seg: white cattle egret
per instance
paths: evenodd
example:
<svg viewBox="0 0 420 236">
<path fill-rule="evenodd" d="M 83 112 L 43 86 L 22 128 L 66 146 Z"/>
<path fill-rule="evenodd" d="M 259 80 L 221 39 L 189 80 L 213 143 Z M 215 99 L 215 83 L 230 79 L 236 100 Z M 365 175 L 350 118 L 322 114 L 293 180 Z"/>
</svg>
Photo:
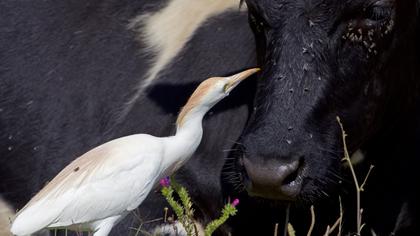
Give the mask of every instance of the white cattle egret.
<svg viewBox="0 0 420 236">
<path fill-rule="evenodd" d="M 101 145 L 89 151 L 75 160 L 67 166 L 19 211 L 11 227 L 11 232 L 16 235 L 28 235 L 45 228 L 66 228 L 78 230 L 89 230 L 94 232 L 93 236 L 106 236 L 117 223 L 131 211 L 137 208 L 160 179 L 171 174 L 181 167 L 192 155 L 201 141 L 202 135 L 202 120 L 207 111 L 218 102 L 228 95 L 230 91 L 246 78 L 260 69 L 250 69 L 229 77 L 215 77 L 203 81 L 194 92 L 178 115 L 176 135 L 168 137 L 156 137 L 146 134 L 137 134 L 116 139 Z"/>
</svg>

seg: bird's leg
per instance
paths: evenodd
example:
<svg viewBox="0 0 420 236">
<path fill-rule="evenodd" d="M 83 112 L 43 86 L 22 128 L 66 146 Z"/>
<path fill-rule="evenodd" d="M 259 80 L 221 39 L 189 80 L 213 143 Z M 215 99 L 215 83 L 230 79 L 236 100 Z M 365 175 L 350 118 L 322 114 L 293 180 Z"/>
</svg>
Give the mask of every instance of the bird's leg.
<svg viewBox="0 0 420 236">
<path fill-rule="evenodd" d="M 114 216 L 106 218 L 102 220 L 95 222 L 95 230 L 93 234 L 93 236 L 108 236 L 114 225 L 115 225 L 124 217 L 119 215 L 118 216 Z"/>
<path fill-rule="evenodd" d="M 98 230 L 93 233 L 93 236 L 108 236 L 113 226 L 114 225 L 105 225 L 101 226 Z"/>
</svg>

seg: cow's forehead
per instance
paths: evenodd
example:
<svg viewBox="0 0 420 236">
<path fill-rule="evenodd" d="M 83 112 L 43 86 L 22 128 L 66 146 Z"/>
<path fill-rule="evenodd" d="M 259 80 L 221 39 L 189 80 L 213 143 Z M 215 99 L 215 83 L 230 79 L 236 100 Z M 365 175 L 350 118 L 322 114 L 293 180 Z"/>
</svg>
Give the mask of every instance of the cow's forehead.
<svg viewBox="0 0 420 236">
<path fill-rule="evenodd" d="M 324 10 L 339 9 L 354 8 L 359 6 L 380 5 L 389 4 L 395 2 L 395 0 L 244 0 L 248 5 L 259 10 L 279 10 L 283 8 L 292 7 L 298 7 L 294 9 L 326 9 Z"/>
<path fill-rule="evenodd" d="M 386 10 L 371 10 L 375 8 L 378 9 L 382 8 L 385 9 L 397 5 L 393 3 L 397 0 L 246 0 L 249 11 L 253 16 L 258 15 L 266 24 L 272 28 L 277 28 L 281 26 L 289 25 L 296 29 L 298 25 L 309 21 L 316 22 L 326 30 L 330 30 L 335 27 L 341 22 L 345 23 L 350 19 L 360 19 L 372 12 L 373 18 L 377 14 L 381 15 L 381 12 L 386 12 Z"/>
<path fill-rule="evenodd" d="M 257 12 L 262 16 L 269 19 L 273 19 L 283 15 L 283 16 L 292 15 L 295 17 L 302 16 L 315 12 L 319 14 L 328 15 L 332 14 L 335 15 L 339 12 L 341 8 L 345 8 L 347 0 L 246 0 L 246 2 L 250 10 L 250 11 Z M 352 0 L 356 2 L 360 0 L 358 0 Z"/>
</svg>

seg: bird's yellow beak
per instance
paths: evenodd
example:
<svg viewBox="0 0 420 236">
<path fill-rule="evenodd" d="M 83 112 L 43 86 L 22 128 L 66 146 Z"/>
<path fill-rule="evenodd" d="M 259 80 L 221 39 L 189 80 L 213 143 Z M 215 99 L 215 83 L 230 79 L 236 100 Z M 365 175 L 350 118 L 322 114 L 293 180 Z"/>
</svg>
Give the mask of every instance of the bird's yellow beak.
<svg viewBox="0 0 420 236">
<path fill-rule="evenodd" d="M 224 90 L 225 93 L 228 93 L 234 89 L 240 82 L 257 72 L 260 71 L 260 68 L 253 68 L 241 72 L 237 74 L 227 77 L 228 81 L 229 82 L 225 85 Z"/>
</svg>

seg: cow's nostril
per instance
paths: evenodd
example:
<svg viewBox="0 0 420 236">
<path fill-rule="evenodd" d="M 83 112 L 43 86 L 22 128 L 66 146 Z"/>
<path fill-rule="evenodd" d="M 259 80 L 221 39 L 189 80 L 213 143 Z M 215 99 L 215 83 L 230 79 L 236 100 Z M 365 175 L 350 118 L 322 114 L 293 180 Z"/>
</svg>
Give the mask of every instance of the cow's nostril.
<svg viewBox="0 0 420 236">
<path fill-rule="evenodd" d="M 301 160 L 294 161 L 293 164 L 290 169 L 289 175 L 285 177 L 282 184 L 280 188 L 282 193 L 283 193 L 288 196 L 295 197 L 299 192 L 301 188 L 302 183 L 302 179 L 300 175 L 303 167 L 303 159 L 299 159 Z"/>
<path fill-rule="evenodd" d="M 247 158 L 243 158 L 244 167 L 249 179 L 247 184 L 246 184 L 248 192 L 252 195 L 268 198 L 291 200 L 295 199 L 300 191 L 302 182 L 301 179 L 302 159 L 286 162 L 272 161 L 262 164 L 253 163 Z"/>
<path fill-rule="evenodd" d="M 302 172 L 303 164 L 303 158 L 299 158 L 299 159 L 294 161 L 290 164 L 289 165 L 288 175 L 284 179 L 282 184 L 285 185 L 293 184 L 293 183 L 301 177 L 299 177 L 301 170 Z"/>
<path fill-rule="evenodd" d="M 298 175 L 298 168 L 292 168 L 295 166 L 293 166 L 290 171 L 292 172 L 284 179 L 284 180 L 282 184 L 284 185 L 288 185 L 293 183 L 293 181 L 294 181 L 297 179 Z"/>
</svg>

